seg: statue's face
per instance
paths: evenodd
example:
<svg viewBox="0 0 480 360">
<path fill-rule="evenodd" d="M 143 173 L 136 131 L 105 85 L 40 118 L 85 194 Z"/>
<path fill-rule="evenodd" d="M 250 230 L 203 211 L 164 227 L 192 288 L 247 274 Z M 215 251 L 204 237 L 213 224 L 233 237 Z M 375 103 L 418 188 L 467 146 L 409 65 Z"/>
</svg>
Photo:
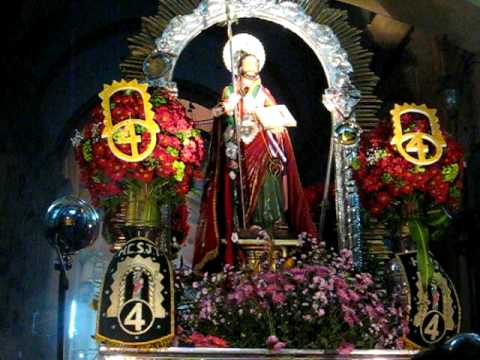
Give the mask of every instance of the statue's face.
<svg viewBox="0 0 480 360">
<path fill-rule="evenodd" d="M 256 57 L 252 55 L 249 55 L 244 58 L 241 63 L 241 73 L 242 77 L 245 77 L 251 80 L 253 80 L 257 78 L 259 73 L 259 63 Z"/>
</svg>

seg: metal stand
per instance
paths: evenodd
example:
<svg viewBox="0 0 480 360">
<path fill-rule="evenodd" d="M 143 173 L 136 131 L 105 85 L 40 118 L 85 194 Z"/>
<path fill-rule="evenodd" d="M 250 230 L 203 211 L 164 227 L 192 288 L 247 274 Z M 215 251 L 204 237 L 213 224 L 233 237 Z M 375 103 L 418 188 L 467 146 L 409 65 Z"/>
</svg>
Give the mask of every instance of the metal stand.
<svg viewBox="0 0 480 360">
<path fill-rule="evenodd" d="M 329 150 L 327 169 L 324 186 L 323 196 L 321 204 L 321 211 L 319 223 L 318 236 L 321 240 L 322 239 L 325 227 L 326 214 L 329 207 L 329 198 L 328 198 L 331 179 L 332 166 L 334 157 L 334 149 L 335 143 L 334 139 L 333 130 L 332 132 Z"/>
<path fill-rule="evenodd" d="M 58 303 L 57 318 L 57 360 L 64 360 L 64 342 L 65 320 L 65 305 L 66 293 L 68 289 L 69 285 L 67 275 L 67 271 L 71 269 L 71 255 L 67 254 L 63 254 L 61 250 L 57 244 L 55 247 L 57 254 L 58 258 L 54 266 L 55 270 L 59 271 Z"/>
</svg>

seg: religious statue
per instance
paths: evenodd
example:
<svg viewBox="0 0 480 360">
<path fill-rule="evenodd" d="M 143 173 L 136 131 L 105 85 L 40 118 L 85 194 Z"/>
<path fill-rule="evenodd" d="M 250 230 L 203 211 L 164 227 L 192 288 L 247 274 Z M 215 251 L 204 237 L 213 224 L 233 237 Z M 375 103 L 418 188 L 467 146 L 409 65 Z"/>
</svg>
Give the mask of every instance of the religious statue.
<svg viewBox="0 0 480 360">
<path fill-rule="evenodd" d="M 224 49 L 224 61 L 228 69 L 233 72 L 232 76 L 233 84 L 225 87 L 220 103 L 212 111 L 216 119 L 214 125 L 205 187 L 200 212 L 200 218 L 195 245 L 194 268 L 198 271 L 209 261 L 217 257 L 222 239 L 225 239 L 225 263 L 234 264 L 236 257 L 233 243 L 239 238 L 255 238 L 260 230 L 266 230 L 277 238 L 295 236 L 301 232 L 316 233 L 316 228 L 311 218 L 308 205 L 303 193 L 291 141 L 286 126 L 295 126 L 296 123 L 285 105 L 278 105 L 269 90 L 263 85 L 259 74 L 265 63 L 265 51 L 260 41 L 249 34 L 239 34 L 231 38 Z"/>
</svg>

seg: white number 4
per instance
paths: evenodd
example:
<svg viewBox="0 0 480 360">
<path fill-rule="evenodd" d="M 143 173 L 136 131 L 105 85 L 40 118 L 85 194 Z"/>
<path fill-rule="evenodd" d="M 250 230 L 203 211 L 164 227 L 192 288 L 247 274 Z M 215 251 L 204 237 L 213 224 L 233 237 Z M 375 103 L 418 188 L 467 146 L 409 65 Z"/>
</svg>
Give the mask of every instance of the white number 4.
<svg viewBox="0 0 480 360">
<path fill-rule="evenodd" d="M 145 320 L 143 319 L 142 308 L 142 304 L 143 303 L 139 302 L 135 304 L 135 305 L 130 312 L 129 312 L 124 321 L 124 325 L 130 325 L 135 327 L 135 331 L 141 331 L 143 327 L 145 324 Z"/>
</svg>

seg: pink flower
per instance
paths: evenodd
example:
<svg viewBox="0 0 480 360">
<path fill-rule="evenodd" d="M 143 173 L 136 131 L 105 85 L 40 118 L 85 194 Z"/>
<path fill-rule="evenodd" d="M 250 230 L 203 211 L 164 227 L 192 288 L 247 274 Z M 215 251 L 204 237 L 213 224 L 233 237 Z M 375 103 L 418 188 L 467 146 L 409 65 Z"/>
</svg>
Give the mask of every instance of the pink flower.
<svg viewBox="0 0 480 360">
<path fill-rule="evenodd" d="M 286 347 L 287 343 L 286 342 L 282 342 L 280 341 L 276 343 L 273 348 L 273 351 L 279 351 Z"/>
<path fill-rule="evenodd" d="M 295 286 L 291 284 L 285 284 L 284 286 L 284 290 L 287 292 L 293 292 L 291 291 L 295 290 Z"/>
<path fill-rule="evenodd" d="M 353 350 L 354 349 L 354 345 L 350 343 L 346 342 L 342 342 L 337 349 L 337 351 L 339 354 L 346 355 L 350 354 Z"/>
<path fill-rule="evenodd" d="M 315 271 L 317 275 L 318 276 L 322 277 L 326 277 L 330 275 L 331 274 L 331 270 L 328 267 L 324 266 L 320 266 L 316 267 Z"/>
<path fill-rule="evenodd" d="M 405 347 L 405 342 L 403 338 L 397 338 L 395 341 L 395 347 L 398 349 L 404 349 Z"/>
<path fill-rule="evenodd" d="M 374 318 L 376 314 L 375 315 L 375 311 L 374 308 L 370 305 L 366 305 L 365 308 L 365 312 L 367 313 L 368 317 L 373 318 Z"/>
<path fill-rule="evenodd" d="M 267 339 L 266 341 L 267 347 L 271 349 L 279 340 L 275 335 L 270 335 Z"/>
<path fill-rule="evenodd" d="M 268 348 L 274 351 L 279 351 L 283 349 L 288 344 L 285 342 L 281 342 L 275 335 L 271 335 L 267 338 L 266 343 Z"/>
<path fill-rule="evenodd" d="M 352 251 L 348 249 L 342 249 L 340 252 L 341 257 L 346 258 L 347 258 L 347 259 L 352 257 Z"/>
<path fill-rule="evenodd" d="M 383 314 L 381 315 L 385 314 L 385 310 L 383 304 L 379 304 L 375 307 L 375 311 L 379 314 Z"/>
<path fill-rule="evenodd" d="M 284 302 L 285 302 L 285 296 L 281 293 L 276 292 L 272 297 L 272 302 L 275 304 L 280 304 Z"/>
<path fill-rule="evenodd" d="M 357 302 L 361 299 L 360 295 L 356 292 L 352 290 L 349 289 L 348 292 L 348 294 L 350 298 L 353 302 Z"/>
<path fill-rule="evenodd" d="M 274 294 L 275 292 L 279 290 L 277 285 L 275 284 L 271 284 L 266 287 L 266 289 L 267 293 Z"/>
<path fill-rule="evenodd" d="M 336 275 L 333 279 L 335 287 L 338 289 L 345 289 L 349 287 L 344 279 L 337 276 Z"/>
<path fill-rule="evenodd" d="M 359 319 L 356 314 L 354 309 L 343 304 L 341 306 L 343 312 L 344 318 L 345 321 L 352 327 L 357 323 L 359 322 Z"/>
<path fill-rule="evenodd" d="M 341 289 L 337 289 L 336 293 L 341 303 L 346 303 L 350 301 L 350 298 L 346 290 L 339 288 Z"/>
</svg>

